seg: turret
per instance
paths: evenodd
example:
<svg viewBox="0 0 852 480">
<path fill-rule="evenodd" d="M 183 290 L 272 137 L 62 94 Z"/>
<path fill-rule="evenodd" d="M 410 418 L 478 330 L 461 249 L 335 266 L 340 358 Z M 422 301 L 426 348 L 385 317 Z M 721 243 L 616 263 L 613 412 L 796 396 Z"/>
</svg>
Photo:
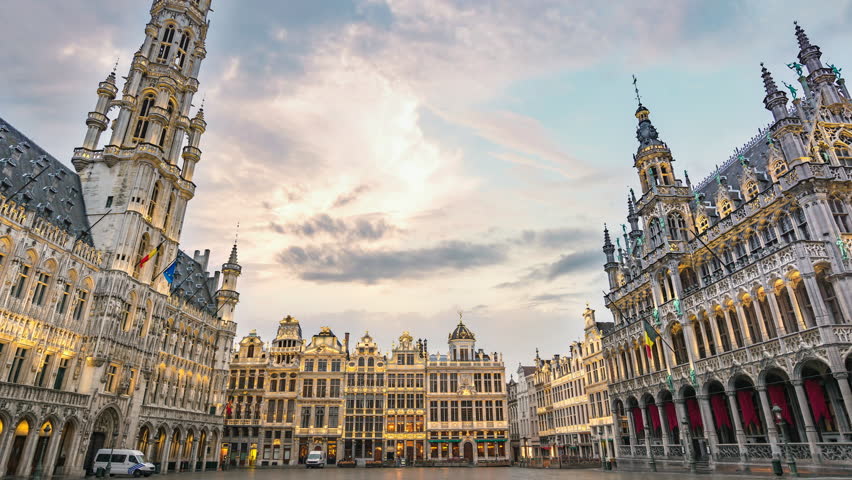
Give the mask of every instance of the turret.
<svg viewBox="0 0 852 480">
<path fill-rule="evenodd" d="M 787 96 L 783 91 L 779 90 L 771 74 L 761 62 L 761 73 L 766 93 L 763 101 L 766 109 L 772 112 L 775 122 L 770 128 L 771 136 L 780 141 L 782 150 L 790 167 L 801 161 L 808 161 L 811 159 L 805 156 L 805 151 L 799 134 L 804 130 L 799 118 L 789 115 L 787 108 Z"/>
<path fill-rule="evenodd" d="M 634 165 L 637 169 L 642 187 L 643 194 L 652 191 L 656 192 L 657 186 L 675 186 L 675 178 L 671 163 L 673 159 L 670 151 L 667 145 L 659 139 L 659 134 L 650 119 L 650 111 L 642 103 L 636 87 L 636 96 L 638 104 L 635 116 L 639 121 L 637 126 L 636 137 L 639 142 L 639 146 L 634 157 Z M 634 76 L 634 88 L 637 83 Z"/>
<path fill-rule="evenodd" d="M 194 170 L 196 165 L 200 160 L 202 152 L 199 147 L 202 134 L 206 131 L 206 122 L 204 119 L 204 111 L 203 106 L 198 111 L 196 115 L 190 123 L 190 132 L 188 138 L 188 145 L 184 147 L 182 156 L 183 160 L 182 177 L 186 180 L 191 182 L 194 174 Z"/>
<path fill-rule="evenodd" d="M 615 260 L 614 251 L 615 253 L 615 247 L 612 243 L 608 229 L 605 224 L 604 233 L 604 240 L 603 251 L 606 256 L 606 262 L 604 267 L 609 279 L 610 289 L 616 288 L 617 284 L 617 276 L 618 264 Z"/>
<path fill-rule="evenodd" d="M 466 326 L 462 321 L 462 314 L 459 312 L 459 322 L 455 329 L 449 335 L 448 340 L 450 361 L 469 361 L 474 359 L 475 340 L 475 336 Z"/>
<path fill-rule="evenodd" d="M 235 242 L 228 260 L 222 267 L 222 284 L 221 288 L 217 293 L 217 303 L 220 310 L 220 317 L 224 323 L 233 321 L 233 313 L 236 306 L 239 301 L 239 295 L 237 291 L 237 280 L 241 273 L 241 267 L 238 263 L 237 256 L 237 245 Z"/>
<path fill-rule="evenodd" d="M 807 83 L 812 91 L 822 96 L 821 101 L 821 105 L 830 107 L 841 104 L 843 100 L 839 90 L 835 83 L 838 78 L 836 69 L 825 67 L 821 62 L 821 52 L 819 47 L 811 43 L 803 28 L 794 21 L 795 29 L 795 33 L 799 48 L 798 59 L 808 70 Z"/>
<path fill-rule="evenodd" d="M 104 81 L 99 84 L 97 91 L 98 99 L 94 110 L 89 113 L 86 121 L 87 129 L 82 148 L 86 151 L 81 151 L 79 155 L 75 155 L 71 160 L 78 172 L 83 169 L 86 164 L 90 163 L 91 159 L 91 152 L 95 150 L 97 146 L 101 135 L 106 129 L 108 125 L 108 120 L 107 115 L 113 100 L 114 100 L 118 90 L 116 83 L 115 71 L 112 71 Z"/>
</svg>

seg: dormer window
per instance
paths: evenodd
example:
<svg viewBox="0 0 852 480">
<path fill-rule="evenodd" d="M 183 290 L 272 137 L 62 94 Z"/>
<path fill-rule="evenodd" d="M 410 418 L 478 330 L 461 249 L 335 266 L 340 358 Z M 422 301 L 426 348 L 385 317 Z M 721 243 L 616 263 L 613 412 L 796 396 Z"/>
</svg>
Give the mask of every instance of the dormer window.
<svg viewBox="0 0 852 480">
<path fill-rule="evenodd" d="M 745 191 L 747 200 L 751 200 L 755 198 L 759 193 L 758 188 L 758 184 L 754 181 L 749 181 L 745 186 Z"/>
<path fill-rule="evenodd" d="M 779 160 L 773 164 L 772 169 L 772 173 L 776 180 L 782 175 L 787 172 L 787 164 L 783 160 Z"/>
<path fill-rule="evenodd" d="M 733 210 L 733 205 L 730 200 L 724 199 L 720 204 L 720 217 L 724 218 L 731 214 Z"/>
</svg>

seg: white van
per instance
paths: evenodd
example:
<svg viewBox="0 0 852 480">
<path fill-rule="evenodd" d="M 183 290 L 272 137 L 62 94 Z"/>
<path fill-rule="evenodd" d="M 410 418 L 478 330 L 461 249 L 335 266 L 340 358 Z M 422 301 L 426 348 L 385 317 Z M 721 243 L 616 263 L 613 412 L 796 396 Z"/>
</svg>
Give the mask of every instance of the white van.
<svg viewBox="0 0 852 480">
<path fill-rule="evenodd" d="M 324 468 L 325 462 L 325 457 L 323 452 L 319 450 L 315 450 L 310 452 L 307 457 L 305 461 L 306 468 Z"/>
<path fill-rule="evenodd" d="M 155 472 L 155 465 L 151 463 L 147 462 L 143 453 L 137 450 L 121 449 L 101 449 L 97 452 L 93 466 L 93 470 L 103 469 L 106 471 L 108 462 L 110 464 L 109 475 L 127 475 L 137 477 L 143 476 L 148 477 Z M 110 461 L 110 454 L 112 457 Z"/>
</svg>

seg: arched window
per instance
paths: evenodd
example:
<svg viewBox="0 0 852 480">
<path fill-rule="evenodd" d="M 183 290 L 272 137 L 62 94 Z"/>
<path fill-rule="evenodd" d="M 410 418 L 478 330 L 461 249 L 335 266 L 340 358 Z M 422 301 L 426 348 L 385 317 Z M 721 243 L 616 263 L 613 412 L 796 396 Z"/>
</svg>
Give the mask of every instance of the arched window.
<svg viewBox="0 0 852 480">
<path fill-rule="evenodd" d="M 373 358 L 369 358 L 367 362 L 367 366 L 369 367 L 373 367 L 375 364 L 375 362 Z"/>
<path fill-rule="evenodd" d="M 757 232 L 751 231 L 748 240 L 749 250 L 753 256 L 757 254 L 762 250 L 762 245 L 759 237 Z"/>
<path fill-rule="evenodd" d="M 137 278 L 142 268 L 141 261 L 148 252 L 149 246 L 149 238 L 147 233 L 142 235 L 142 238 L 139 243 L 134 261 L 134 265 L 133 276 Z"/>
<path fill-rule="evenodd" d="M 742 331 L 737 313 L 732 307 L 728 312 L 735 341 L 739 349 L 745 347 L 744 338 L 743 340 Z"/>
<path fill-rule="evenodd" d="M 174 103 L 170 101 L 168 105 L 167 112 L 167 122 L 162 128 L 160 138 L 158 143 L 160 147 L 164 147 L 168 134 L 169 129 L 175 109 Z"/>
<path fill-rule="evenodd" d="M 661 220 L 653 216 L 649 221 L 648 229 L 650 233 L 650 241 L 653 248 L 659 247 L 662 243 L 662 234 L 660 224 Z"/>
<path fill-rule="evenodd" d="M 796 232 L 792 221 L 790 217 L 787 213 L 780 213 L 778 220 L 778 227 L 781 234 L 781 238 L 785 243 L 789 243 L 797 240 Z"/>
<path fill-rule="evenodd" d="M 781 319 L 785 328 L 787 334 L 798 332 L 799 328 L 793 304 L 787 289 L 783 284 L 777 287 L 776 299 L 779 307 Z"/>
<path fill-rule="evenodd" d="M 731 201 L 725 199 L 721 201 L 719 208 L 720 212 L 720 217 L 724 218 L 728 216 L 733 210 L 733 205 Z"/>
<path fill-rule="evenodd" d="M 358 360 L 358 366 L 361 367 L 365 366 L 365 361 L 363 357 L 360 357 Z"/>
<path fill-rule="evenodd" d="M 803 280 L 799 279 L 796 284 L 793 290 L 800 309 L 801 314 L 806 325 L 810 327 L 815 326 L 815 317 L 812 302 L 810 296 L 807 291 Z"/>
<path fill-rule="evenodd" d="M 247 358 L 254 358 L 255 354 L 255 346 L 253 345 L 249 345 L 247 349 Z"/>
<path fill-rule="evenodd" d="M 177 52 L 175 58 L 175 64 L 178 68 L 182 69 L 184 66 L 188 50 L 191 37 L 188 31 L 184 31 L 179 42 Z"/>
<path fill-rule="evenodd" d="M 692 268 L 688 266 L 682 266 L 679 273 L 684 292 L 689 292 L 698 288 L 698 281 L 697 276 Z"/>
<path fill-rule="evenodd" d="M 707 216 L 706 215 L 703 215 L 699 216 L 697 221 L 699 233 L 703 233 L 705 231 L 709 228 L 709 220 Z"/>
<path fill-rule="evenodd" d="M 149 93 L 144 96 L 139 112 L 136 126 L 134 130 L 133 140 L 137 142 L 144 141 L 146 136 L 150 121 L 149 114 L 150 116 L 150 111 L 154 104 L 155 98 L 152 93 Z"/>
<path fill-rule="evenodd" d="M 131 330 L 135 321 L 136 300 L 136 296 L 135 292 L 131 292 L 130 299 L 126 302 L 122 302 L 122 317 L 122 328 L 125 332 Z"/>
<path fill-rule="evenodd" d="M 759 327 L 754 309 L 756 307 L 753 300 L 752 302 L 742 304 L 743 313 L 745 318 L 744 319 L 749 335 L 753 343 L 757 343 L 763 341 L 761 332 Z"/>
<path fill-rule="evenodd" d="M 149 202 L 148 210 L 147 211 L 147 215 L 149 218 L 153 218 L 156 208 L 160 193 L 160 183 L 156 182 L 153 188 Z"/>
<path fill-rule="evenodd" d="M 175 27 L 173 24 L 169 24 L 163 32 L 161 40 L 159 52 L 157 56 L 157 61 L 161 63 L 165 63 L 170 56 L 172 44 L 174 40 L 175 32 Z"/>
<path fill-rule="evenodd" d="M 733 241 L 732 249 L 733 253 L 736 258 L 736 261 L 739 266 L 745 265 L 748 261 L 748 255 L 745 247 L 743 242 L 738 240 Z"/>
<path fill-rule="evenodd" d="M 668 233 L 671 240 L 686 240 L 686 226 L 682 216 L 679 212 L 672 212 L 668 217 Z"/>
<path fill-rule="evenodd" d="M 829 199 L 829 204 L 835 223 L 840 231 L 844 233 L 852 232 L 852 230 L 847 209 L 843 199 L 836 196 L 831 196 Z"/>
</svg>

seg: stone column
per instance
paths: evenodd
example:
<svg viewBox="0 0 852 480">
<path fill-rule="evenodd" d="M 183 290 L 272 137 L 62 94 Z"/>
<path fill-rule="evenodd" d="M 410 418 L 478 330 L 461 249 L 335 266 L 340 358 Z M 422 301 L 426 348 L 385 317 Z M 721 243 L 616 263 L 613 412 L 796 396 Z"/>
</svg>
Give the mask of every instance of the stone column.
<svg viewBox="0 0 852 480">
<path fill-rule="evenodd" d="M 766 328 L 766 323 L 759 300 L 756 296 L 752 298 L 752 303 L 751 307 L 755 314 L 757 322 L 764 342 L 770 340 L 770 337 Z"/>
<path fill-rule="evenodd" d="M 774 288 L 772 287 L 768 287 L 767 299 L 773 319 L 778 336 L 783 336 L 788 333 L 781 314 Z"/>
<path fill-rule="evenodd" d="M 200 447 L 203 453 L 202 458 L 201 472 L 206 472 L 209 453 L 208 448 L 209 438 L 205 437 L 203 444 Z M 282 458 L 283 456 L 283 447 L 282 449 Z M 283 462 L 283 457 L 282 460 Z"/>
<path fill-rule="evenodd" d="M 827 308 L 816 280 L 814 272 L 802 273 L 805 289 L 810 300 L 814 317 L 814 325 L 827 325 L 831 324 L 830 318 L 827 312 Z"/>
<path fill-rule="evenodd" d="M 715 314 L 711 315 L 707 315 L 707 321 L 713 334 L 714 340 L 716 347 L 717 354 L 725 351 L 718 328 L 716 321 L 715 312 L 710 312 Z M 705 309 L 705 314 L 709 310 Z"/>
<path fill-rule="evenodd" d="M 36 450 L 39 437 L 38 433 L 40 429 L 40 425 L 31 425 L 26 441 L 21 454 L 17 470 L 14 475 L 26 477 L 30 474 L 32 467 L 32 460 L 36 454 Z"/>
<path fill-rule="evenodd" d="M 818 441 L 818 436 L 816 428 L 805 391 L 804 390 L 802 380 L 797 380 L 792 381 L 805 427 L 806 434 L 810 450 L 811 450 L 812 458 L 817 459 L 818 452 L 817 445 Z"/>
<path fill-rule="evenodd" d="M 163 446 L 161 458 L 160 474 L 164 474 L 168 473 L 168 466 L 170 454 L 171 444 L 173 436 L 173 431 L 170 435 L 167 431 L 165 438 L 165 443 Z"/>
<path fill-rule="evenodd" d="M 63 430 L 57 427 L 51 436 L 42 459 L 43 475 L 47 477 L 51 476 L 54 470 L 57 456 L 63 439 Z"/>
<path fill-rule="evenodd" d="M 711 453 L 714 457 L 718 452 L 718 447 L 719 441 L 710 407 L 708 395 L 697 395 L 698 404 L 704 426 L 704 432 L 707 437 Z"/>
<path fill-rule="evenodd" d="M 678 431 L 680 435 L 679 441 L 684 446 L 683 459 L 685 465 L 690 457 L 692 446 L 689 442 L 689 437 L 683 425 L 684 421 L 688 423 L 688 416 L 686 410 L 684 399 L 677 398 L 673 398 L 675 406 L 677 418 L 680 423 L 678 425 Z"/>
<path fill-rule="evenodd" d="M 754 339 L 752 339 L 748 326 L 747 318 L 744 312 L 743 306 L 741 301 L 735 302 L 735 307 L 744 344 L 740 347 L 745 347 L 751 345 L 755 343 Z"/>
<path fill-rule="evenodd" d="M 687 344 L 687 350 L 688 358 L 693 365 L 698 359 L 697 356 L 696 341 L 692 330 L 692 326 L 690 322 L 686 322 L 682 324 L 683 328 L 684 336 L 685 343 Z"/>
<path fill-rule="evenodd" d="M 613 424 L 613 438 L 615 453 L 611 456 L 614 458 L 620 457 L 620 449 L 621 423 L 621 419 L 615 410 L 611 408 L 612 412 Z"/>
<path fill-rule="evenodd" d="M 631 449 L 631 456 L 633 456 L 633 451 L 632 446 L 638 445 L 637 434 L 636 434 L 632 407 L 627 407 L 627 415 L 626 415 L 628 423 L 629 434 Z"/>
<path fill-rule="evenodd" d="M 668 420 L 666 416 L 663 408 L 662 403 L 655 403 L 656 406 L 661 425 L 661 436 L 664 449 L 664 453 L 667 457 L 669 454 L 669 446 L 671 442 L 669 436 L 669 431 L 671 427 L 668 424 Z"/>
<path fill-rule="evenodd" d="M 11 447 L 14 441 L 15 436 L 14 433 L 16 425 L 11 425 L 0 433 L 0 478 L 5 477 L 6 472 L 5 471 Z M 9 476 L 14 475 L 13 471 Z"/>
<path fill-rule="evenodd" d="M 763 419 L 770 443 L 772 449 L 773 455 L 781 455 L 780 442 L 774 419 L 768 399 L 767 391 L 765 386 L 758 386 L 756 388 L 760 400 Z"/>
<path fill-rule="evenodd" d="M 193 442 L 191 448 L 189 461 L 188 466 L 188 472 L 192 472 L 196 471 L 196 467 L 198 456 L 199 441 L 193 439 Z"/>
<path fill-rule="evenodd" d="M 711 356 L 711 351 L 710 349 L 708 335 L 713 333 L 711 332 L 708 333 L 703 322 L 698 319 L 697 318 L 695 323 L 701 331 L 702 337 L 703 342 L 706 354 L 706 358 L 707 357 Z"/>
<path fill-rule="evenodd" d="M 736 397 L 736 391 L 726 391 L 727 398 L 731 413 L 736 437 L 736 441 L 739 449 L 741 461 L 746 461 L 746 439 L 738 404 Z"/>
<path fill-rule="evenodd" d="M 852 423 L 852 399 L 852 389 L 849 384 L 848 380 L 849 374 L 848 372 L 834 372 L 833 375 L 837 382 L 841 393 L 842 400 L 848 416 L 846 421 Z"/>
<path fill-rule="evenodd" d="M 790 301 L 793 307 L 794 313 L 799 326 L 800 331 L 808 328 L 805 320 L 801 311 L 795 291 L 791 285 L 789 281 L 784 283 L 787 290 Z"/>
<path fill-rule="evenodd" d="M 728 335 L 732 350 L 742 347 L 737 340 L 736 336 L 734 335 L 734 331 L 732 327 L 732 322 L 729 310 L 727 308 L 723 308 L 722 310 L 725 320 L 726 327 L 728 332 Z"/>
</svg>

